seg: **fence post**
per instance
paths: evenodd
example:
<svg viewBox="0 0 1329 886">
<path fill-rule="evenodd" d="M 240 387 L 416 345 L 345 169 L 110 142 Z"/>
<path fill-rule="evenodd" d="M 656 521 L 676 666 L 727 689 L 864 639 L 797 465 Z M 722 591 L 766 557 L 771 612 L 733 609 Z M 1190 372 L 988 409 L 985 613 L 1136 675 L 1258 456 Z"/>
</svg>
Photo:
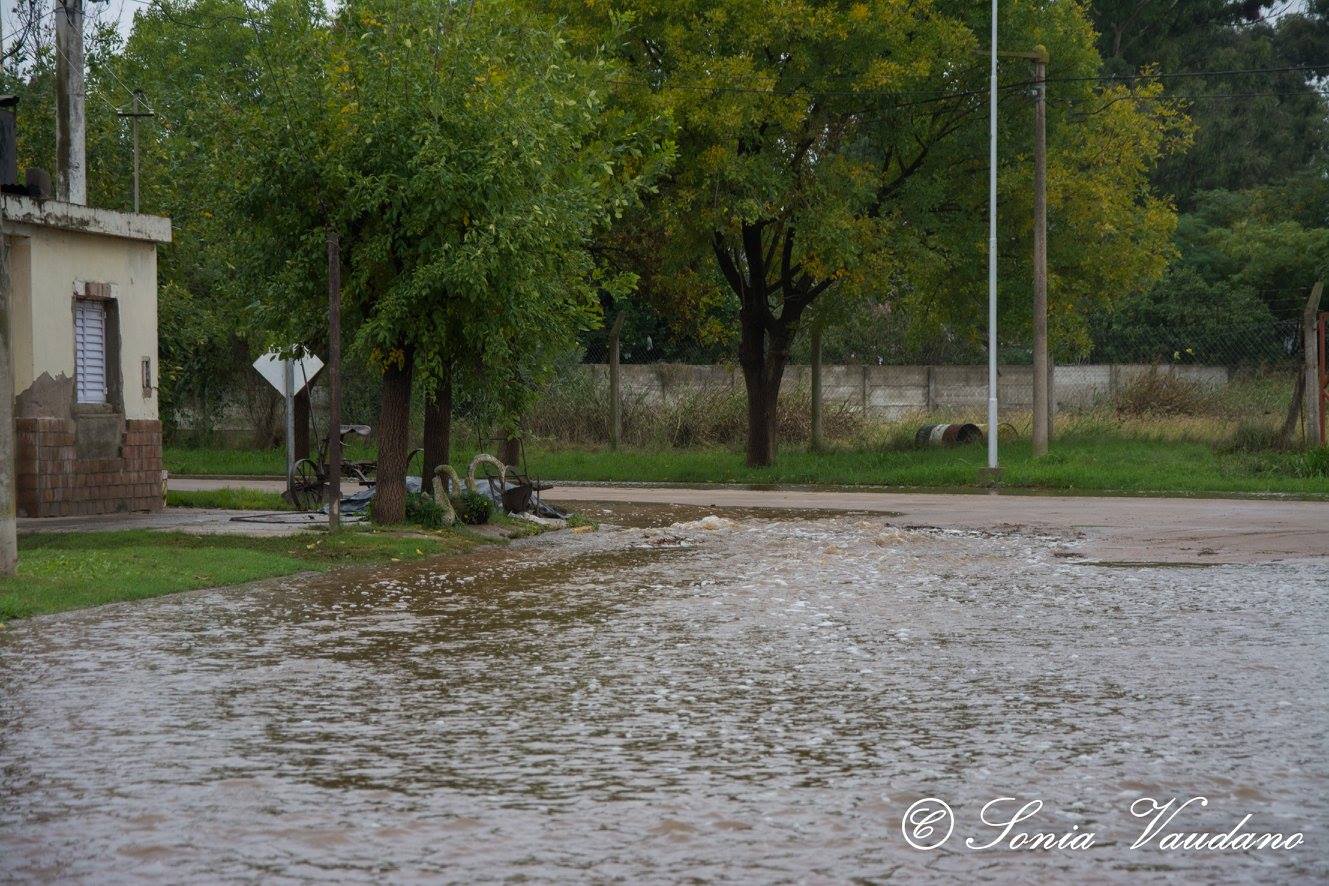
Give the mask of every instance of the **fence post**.
<svg viewBox="0 0 1329 886">
<path fill-rule="evenodd" d="M 1305 308 L 1302 325 L 1304 349 L 1304 360 L 1303 405 L 1305 420 L 1305 438 L 1308 446 L 1321 446 L 1325 444 L 1320 433 L 1319 361 L 1316 322 L 1324 281 L 1319 279 L 1313 287 Z"/>
<path fill-rule="evenodd" d="M 1057 409 L 1055 387 L 1055 362 L 1049 349 L 1047 364 L 1047 436 L 1049 443 L 1053 440 L 1055 428 L 1055 419 Z"/>
<path fill-rule="evenodd" d="M 620 384 L 620 335 L 626 312 L 620 309 L 615 316 L 610 327 L 608 340 L 609 348 L 610 426 L 610 444 L 612 449 L 617 449 L 621 443 L 622 427 Z"/>
<path fill-rule="evenodd" d="M 823 450 L 822 403 L 822 322 L 815 321 L 811 330 L 811 448 L 815 453 Z"/>
</svg>

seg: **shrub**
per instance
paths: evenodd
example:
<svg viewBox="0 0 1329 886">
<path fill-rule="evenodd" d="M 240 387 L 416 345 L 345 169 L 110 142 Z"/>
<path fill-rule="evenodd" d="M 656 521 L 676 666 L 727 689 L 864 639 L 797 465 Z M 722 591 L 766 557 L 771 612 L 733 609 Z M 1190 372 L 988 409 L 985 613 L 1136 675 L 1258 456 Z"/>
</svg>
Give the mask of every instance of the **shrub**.
<svg viewBox="0 0 1329 886">
<path fill-rule="evenodd" d="M 493 509 L 493 503 L 490 498 L 482 494 L 470 490 L 466 490 L 453 499 L 454 508 L 460 521 L 467 525 L 481 525 L 489 522 Z"/>
<path fill-rule="evenodd" d="M 1238 425 L 1231 437 L 1222 447 L 1223 451 L 1238 452 L 1259 452 L 1277 450 L 1283 448 L 1278 429 L 1266 423 L 1259 423 L 1247 421 Z"/>
<path fill-rule="evenodd" d="M 1307 451 L 1303 457 L 1303 475 L 1307 477 L 1329 477 L 1329 447 L 1321 447 Z"/>
<path fill-rule="evenodd" d="M 438 529 L 448 525 L 445 509 L 432 497 L 424 493 L 411 492 L 407 493 L 405 513 L 407 523 L 421 526 L 425 528 Z"/>
<path fill-rule="evenodd" d="M 1213 393 L 1201 385 L 1152 368 L 1147 372 L 1138 375 L 1115 393 L 1113 400 L 1114 410 L 1121 415 L 1197 415 L 1212 411 Z"/>
</svg>

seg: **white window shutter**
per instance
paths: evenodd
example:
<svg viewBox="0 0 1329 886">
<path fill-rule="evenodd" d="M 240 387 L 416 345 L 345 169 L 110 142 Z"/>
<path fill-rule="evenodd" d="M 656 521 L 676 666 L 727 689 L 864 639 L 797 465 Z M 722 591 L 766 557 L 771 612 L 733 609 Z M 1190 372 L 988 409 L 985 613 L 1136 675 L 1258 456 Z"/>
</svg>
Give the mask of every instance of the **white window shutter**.
<svg viewBox="0 0 1329 886">
<path fill-rule="evenodd" d="M 77 402 L 83 404 L 105 404 L 108 398 L 107 375 L 106 311 L 102 301 L 77 300 L 75 311 L 75 352 L 76 360 L 75 373 L 77 388 Z"/>
</svg>

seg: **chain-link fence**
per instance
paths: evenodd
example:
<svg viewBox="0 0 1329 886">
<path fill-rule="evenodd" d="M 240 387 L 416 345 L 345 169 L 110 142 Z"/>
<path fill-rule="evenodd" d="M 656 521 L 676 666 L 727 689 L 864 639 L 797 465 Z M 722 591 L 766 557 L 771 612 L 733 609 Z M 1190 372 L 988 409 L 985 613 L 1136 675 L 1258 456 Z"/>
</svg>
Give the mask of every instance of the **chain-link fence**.
<svg viewBox="0 0 1329 886">
<path fill-rule="evenodd" d="M 1267 319 L 1231 335 L 1218 325 L 1206 336 L 1180 336 L 1165 326 L 1115 330 L 1074 359 L 1055 359 L 1050 386 L 1056 433 L 1104 433 L 1204 440 L 1218 444 L 1240 437 L 1273 441 L 1285 425 L 1302 357 L 1301 325 L 1295 319 Z M 668 447 L 742 444 L 747 426 L 744 380 L 735 355 L 699 344 L 662 353 L 650 342 L 621 347 L 618 369 L 611 369 L 607 342 L 590 341 L 581 355 L 571 356 L 537 400 L 526 422 L 529 434 L 569 444 L 599 446 L 613 442 L 614 416 L 611 375 L 617 373 L 619 441 L 627 446 Z M 805 345 L 785 370 L 776 431 L 784 443 L 807 444 L 813 433 L 813 390 L 820 389 L 822 440 L 831 445 L 874 446 L 911 440 L 920 425 L 947 422 L 986 423 L 988 372 L 982 350 L 933 344 L 933 354 L 948 354 L 948 360 L 910 362 L 923 349 L 882 347 L 877 353 L 823 353 L 818 384 Z M 998 381 L 999 405 L 1003 432 L 1028 437 L 1032 425 L 1033 391 L 1032 349 L 1020 341 L 1001 348 Z"/>
<path fill-rule="evenodd" d="M 1072 360 L 1054 334 L 1051 390 L 1056 434 L 1114 434 L 1162 439 L 1193 439 L 1220 445 L 1237 439 L 1256 446 L 1301 441 L 1304 430 L 1296 419 L 1287 427 L 1303 352 L 1298 303 L 1289 302 L 1258 318 L 1213 318 L 1213 322 L 1181 324 L 1145 317 L 1138 323 L 1100 323 Z M 521 424 L 525 437 L 560 446 L 600 448 L 614 444 L 647 448 L 742 446 L 748 430 L 747 401 L 735 344 L 646 331 L 620 340 L 615 411 L 609 341 L 603 328 L 587 334 L 578 350 L 565 355 L 548 383 L 539 390 Z M 948 422 L 986 423 L 988 375 L 982 339 L 940 334 L 918 342 L 858 326 L 824 329 L 819 384 L 814 381 L 808 334 L 801 335 L 783 378 L 775 425 L 782 444 L 809 445 L 814 434 L 814 389 L 819 389 L 821 441 L 830 446 L 870 448 L 909 444 L 921 425 Z M 232 399 L 206 412 L 181 410 L 171 430 L 177 441 L 230 446 L 268 446 L 281 442 L 282 401 L 252 371 L 253 379 Z M 1032 349 L 1026 340 L 1013 335 L 1001 343 L 998 386 L 1001 430 L 1018 437 L 1031 435 L 1033 398 Z M 379 378 L 373 369 L 350 360 L 343 375 L 343 420 L 373 425 L 377 420 Z M 454 417 L 453 441 L 462 446 L 492 444 L 496 430 L 460 405 Z M 326 393 L 316 385 L 313 400 L 314 434 L 321 435 Z M 412 436 L 420 434 L 424 404 L 418 390 Z"/>
</svg>

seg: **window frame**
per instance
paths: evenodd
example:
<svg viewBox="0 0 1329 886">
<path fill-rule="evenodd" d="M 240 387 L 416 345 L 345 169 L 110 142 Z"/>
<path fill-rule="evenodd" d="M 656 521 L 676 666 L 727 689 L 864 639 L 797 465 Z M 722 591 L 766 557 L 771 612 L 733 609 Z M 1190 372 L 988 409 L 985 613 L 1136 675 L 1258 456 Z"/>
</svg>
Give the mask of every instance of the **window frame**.
<svg viewBox="0 0 1329 886">
<path fill-rule="evenodd" d="M 120 359 L 120 323 L 119 306 L 112 284 L 77 281 L 71 302 L 72 335 L 70 343 L 74 364 L 73 407 L 75 414 L 123 413 L 123 400 Z M 77 332 L 80 303 L 95 302 L 102 304 L 104 325 L 104 381 L 106 393 L 104 402 L 79 402 L 80 386 Z"/>
</svg>

